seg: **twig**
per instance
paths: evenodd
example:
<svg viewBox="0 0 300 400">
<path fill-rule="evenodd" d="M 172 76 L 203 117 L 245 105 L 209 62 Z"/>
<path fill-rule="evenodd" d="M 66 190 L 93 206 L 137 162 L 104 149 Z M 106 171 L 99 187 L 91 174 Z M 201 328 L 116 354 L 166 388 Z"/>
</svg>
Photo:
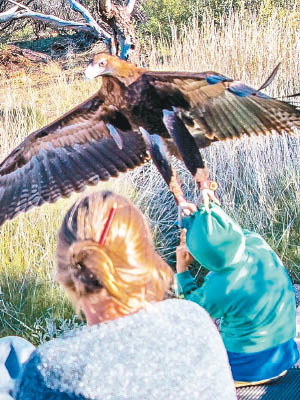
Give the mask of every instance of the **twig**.
<svg viewBox="0 0 300 400">
<path fill-rule="evenodd" d="M 127 14 L 130 15 L 132 14 L 136 1 L 137 0 L 128 0 L 127 2 L 126 9 L 125 9 Z"/>
</svg>

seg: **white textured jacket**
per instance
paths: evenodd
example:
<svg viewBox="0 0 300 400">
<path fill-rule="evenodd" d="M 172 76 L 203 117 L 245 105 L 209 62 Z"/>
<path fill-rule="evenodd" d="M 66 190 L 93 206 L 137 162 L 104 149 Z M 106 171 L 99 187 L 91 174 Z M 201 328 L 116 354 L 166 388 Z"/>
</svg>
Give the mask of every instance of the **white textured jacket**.
<svg viewBox="0 0 300 400">
<path fill-rule="evenodd" d="M 237 399 L 225 349 L 219 334 L 207 312 L 196 304 L 185 300 L 172 299 L 151 304 L 146 310 L 99 325 L 87 326 L 71 331 L 62 337 L 41 345 L 33 354 L 25 369 L 17 397 L 18 400 L 68 400 L 72 399 L 117 400 L 214 400 L 218 399 L 227 400 Z"/>
</svg>

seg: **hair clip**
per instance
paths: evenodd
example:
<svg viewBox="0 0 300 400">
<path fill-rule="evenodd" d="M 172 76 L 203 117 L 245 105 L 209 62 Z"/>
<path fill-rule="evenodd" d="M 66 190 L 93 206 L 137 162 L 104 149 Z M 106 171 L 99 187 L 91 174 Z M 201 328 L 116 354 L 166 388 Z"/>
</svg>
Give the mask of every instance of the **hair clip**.
<svg viewBox="0 0 300 400">
<path fill-rule="evenodd" d="M 100 246 L 104 245 L 106 237 L 112 222 L 114 216 L 116 211 L 117 205 L 115 202 L 110 210 L 108 217 L 106 222 L 105 223 L 104 227 L 100 236 L 99 242 L 98 242 Z"/>
</svg>

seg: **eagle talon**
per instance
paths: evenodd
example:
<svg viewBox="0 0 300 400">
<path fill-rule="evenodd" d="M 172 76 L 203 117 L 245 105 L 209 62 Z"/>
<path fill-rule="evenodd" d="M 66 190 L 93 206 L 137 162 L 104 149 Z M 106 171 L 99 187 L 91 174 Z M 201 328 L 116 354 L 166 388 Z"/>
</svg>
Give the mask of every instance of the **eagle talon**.
<svg viewBox="0 0 300 400">
<path fill-rule="evenodd" d="M 193 203 L 189 202 L 185 200 L 179 203 L 178 204 L 178 224 L 179 228 L 181 228 L 182 222 L 182 218 L 186 216 L 189 216 L 193 214 L 197 211 L 197 206 Z"/>
<path fill-rule="evenodd" d="M 210 201 L 212 201 L 220 205 L 220 201 L 215 194 L 215 190 L 217 189 L 206 188 L 202 188 L 200 184 L 202 195 L 202 199 L 204 207 L 207 212 L 209 212 L 209 207 Z M 216 184 L 218 188 L 218 185 L 214 182 L 212 183 Z M 215 188 L 215 185 L 214 186 Z"/>
</svg>

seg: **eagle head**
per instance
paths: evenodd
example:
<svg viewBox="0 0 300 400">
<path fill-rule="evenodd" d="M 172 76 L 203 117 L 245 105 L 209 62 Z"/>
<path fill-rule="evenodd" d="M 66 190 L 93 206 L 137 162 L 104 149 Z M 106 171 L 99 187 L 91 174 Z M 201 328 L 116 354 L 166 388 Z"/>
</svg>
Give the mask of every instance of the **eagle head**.
<svg viewBox="0 0 300 400">
<path fill-rule="evenodd" d="M 100 53 L 95 55 L 93 59 L 89 64 L 85 71 L 85 75 L 86 79 L 90 80 L 98 76 L 110 75 L 118 78 L 121 80 L 127 79 L 131 80 L 131 78 L 136 77 L 142 69 L 138 68 L 134 65 L 126 61 L 122 60 L 118 57 L 110 55 L 106 53 Z"/>
</svg>

